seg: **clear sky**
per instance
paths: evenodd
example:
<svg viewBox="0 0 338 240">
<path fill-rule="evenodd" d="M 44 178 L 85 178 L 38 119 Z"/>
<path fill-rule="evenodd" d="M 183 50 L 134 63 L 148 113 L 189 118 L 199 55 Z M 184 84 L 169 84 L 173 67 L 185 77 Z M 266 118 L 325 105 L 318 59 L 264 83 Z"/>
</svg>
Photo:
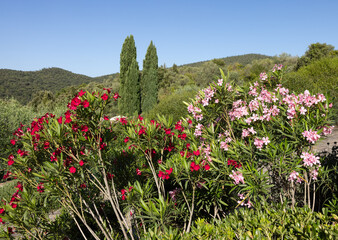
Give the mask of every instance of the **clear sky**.
<svg viewBox="0 0 338 240">
<path fill-rule="evenodd" d="M 248 0 L 173 0 L 169 1 L 157 0 L 0 0 L 0 68 L 35 71 L 48 67 L 59 67 L 77 73 L 93 76 L 98 76 L 118 72 L 121 48 L 125 38 L 132 33 L 136 43 L 138 63 L 141 67 L 149 42 L 153 41 L 157 49 L 160 65 L 166 64 L 169 68 L 174 62 L 178 65 L 217 58 L 252 53 L 259 53 L 273 56 L 284 52 L 299 56 L 303 55 L 309 45 L 316 42 L 327 43 L 338 47 L 338 0 L 286 0 L 282 1 Z"/>
</svg>

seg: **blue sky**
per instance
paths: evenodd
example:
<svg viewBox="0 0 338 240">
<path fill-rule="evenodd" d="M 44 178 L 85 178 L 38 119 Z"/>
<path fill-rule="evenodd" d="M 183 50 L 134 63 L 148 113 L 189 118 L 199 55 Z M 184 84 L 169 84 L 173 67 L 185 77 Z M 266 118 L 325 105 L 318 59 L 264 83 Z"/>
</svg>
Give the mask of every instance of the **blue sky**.
<svg viewBox="0 0 338 240">
<path fill-rule="evenodd" d="M 250 53 L 259 53 L 273 56 L 284 52 L 299 56 L 303 55 L 309 45 L 316 42 L 327 43 L 338 47 L 338 1 L 334 0 L 286 0 L 282 1 L 226 0 L 174 0 L 170 1 L 152 0 L 123 0 L 117 1 L 85 0 L 0 0 L 0 68 L 30 71 L 38 70 L 48 67 L 59 67 L 77 73 L 93 76 L 98 76 L 118 72 L 121 47 L 127 35 L 133 34 L 136 43 L 138 60 L 140 67 L 151 39 L 157 48 L 160 65 L 172 66 L 174 62 L 178 65 L 187 63 Z"/>
</svg>

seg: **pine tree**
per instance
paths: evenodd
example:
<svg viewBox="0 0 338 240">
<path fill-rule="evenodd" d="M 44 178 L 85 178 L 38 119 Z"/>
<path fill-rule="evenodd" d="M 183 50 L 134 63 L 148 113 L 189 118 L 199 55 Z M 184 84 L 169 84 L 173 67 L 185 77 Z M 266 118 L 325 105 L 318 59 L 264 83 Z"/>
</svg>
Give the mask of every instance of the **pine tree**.
<svg viewBox="0 0 338 240">
<path fill-rule="evenodd" d="M 125 39 L 125 40 L 123 44 L 120 56 L 120 88 L 119 93 L 121 97 L 118 104 L 119 106 L 119 110 L 120 114 L 127 114 L 126 110 L 125 105 L 128 101 L 126 97 L 128 88 L 126 88 L 126 79 L 128 70 L 134 59 L 136 62 L 136 49 L 135 42 L 132 34 Z"/>
<path fill-rule="evenodd" d="M 125 92 L 124 103 L 123 108 L 124 108 L 123 112 L 127 115 L 131 116 L 132 115 L 138 115 L 140 112 L 141 103 L 140 94 L 140 85 L 139 81 L 140 77 L 139 72 L 139 67 L 137 62 L 136 59 L 132 59 L 131 65 L 130 65 L 126 74 L 124 86 Z"/>
<path fill-rule="evenodd" d="M 158 58 L 156 48 L 153 44 L 152 40 L 147 50 L 147 52 L 145 58 L 143 62 L 143 71 L 141 81 L 141 108 L 142 112 L 146 112 L 150 110 L 157 104 L 158 96 Z"/>
</svg>

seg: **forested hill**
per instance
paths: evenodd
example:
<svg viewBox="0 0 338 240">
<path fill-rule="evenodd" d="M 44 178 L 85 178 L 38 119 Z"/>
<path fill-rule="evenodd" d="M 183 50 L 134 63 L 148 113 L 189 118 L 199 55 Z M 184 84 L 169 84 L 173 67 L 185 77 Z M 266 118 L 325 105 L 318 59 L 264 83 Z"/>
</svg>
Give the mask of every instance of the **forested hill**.
<svg viewBox="0 0 338 240">
<path fill-rule="evenodd" d="M 0 99 L 13 97 L 23 104 L 27 104 L 38 91 L 48 90 L 54 93 L 58 92 L 66 87 L 73 86 L 85 85 L 92 82 L 97 83 L 101 83 L 105 81 L 110 81 L 115 78 L 117 74 L 113 74 L 96 77 L 94 78 L 79 74 L 76 74 L 60 68 L 47 68 L 37 71 L 21 71 L 5 69 L 0 69 Z M 177 67 L 184 70 L 187 67 L 194 67 L 195 74 L 202 74 L 202 78 L 212 79 L 212 74 L 207 71 L 205 64 L 211 61 L 215 65 L 217 73 L 219 72 L 219 67 L 237 63 L 244 66 L 251 63 L 255 60 L 270 58 L 269 56 L 258 54 L 244 54 L 246 55 L 235 56 L 188 64 Z M 171 84 L 176 81 L 181 81 L 182 76 L 178 72 L 173 74 L 172 79 L 168 79 Z M 164 80 L 162 84 L 163 86 L 166 82 Z"/>
<path fill-rule="evenodd" d="M 44 90 L 48 90 L 52 92 L 56 92 L 68 86 L 76 85 L 87 84 L 91 82 L 101 82 L 105 79 L 102 77 L 94 78 L 79 74 L 76 74 L 66 70 L 58 68 L 47 68 L 37 71 L 20 71 L 5 69 L 0 69 L 0 98 L 9 98 L 13 97 L 20 101 L 21 103 L 25 104 L 30 101 L 33 94 L 39 91 Z"/>
<path fill-rule="evenodd" d="M 252 61 L 257 60 L 269 58 L 271 58 L 270 56 L 259 54 L 245 54 L 243 55 L 233 56 L 222 58 L 217 59 L 213 59 L 212 61 L 215 61 L 216 64 L 222 65 L 226 65 L 231 64 L 238 63 L 242 65 L 246 65 L 252 63 Z M 199 66 L 208 61 L 211 61 L 209 60 L 205 60 L 207 61 L 204 61 L 193 63 L 181 65 L 184 66 L 199 67 Z"/>
</svg>

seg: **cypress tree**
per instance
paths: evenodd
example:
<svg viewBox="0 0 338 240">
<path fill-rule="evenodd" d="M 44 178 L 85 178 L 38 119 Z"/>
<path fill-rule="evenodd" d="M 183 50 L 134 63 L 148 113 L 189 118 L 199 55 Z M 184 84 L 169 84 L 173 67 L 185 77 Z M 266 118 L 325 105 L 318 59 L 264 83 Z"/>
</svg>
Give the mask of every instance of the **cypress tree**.
<svg viewBox="0 0 338 240">
<path fill-rule="evenodd" d="M 136 48 L 134 39 L 133 35 L 129 35 L 125 40 L 123 44 L 120 56 L 120 88 L 119 93 L 121 96 L 121 98 L 118 103 L 119 109 L 120 114 L 126 114 L 125 108 L 126 100 L 126 91 L 129 89 L 125 87 L 125 86 L 127 74 L 128 70 L 131 65 L 133 60 L 137 61 L 136 60 Z"/>
<path fill-rule="evenodd" d="M 158 58 L 156 48 L 153 43 L 152 40 L 147 50 L 147 52 L 145 58 L 143 62 L 143 71 L 141 81 L 141 108 L 142 112 L 146 112 L 150 110 L 157 104 L 158 96 Z"/>
<path fill-rule="evenodd" d="M 128 115 L 136 115 L 140 113 L 141 102 L 140 99 L 140 87 L 139 78 L 140 80 L 139 71 L 139 67 L 137 62 L 136 59 L 132 59 L 131 65 L 130 65 L 126 74 L 124 86 L 125 90 L 124 112 Z"/>
</svg>

